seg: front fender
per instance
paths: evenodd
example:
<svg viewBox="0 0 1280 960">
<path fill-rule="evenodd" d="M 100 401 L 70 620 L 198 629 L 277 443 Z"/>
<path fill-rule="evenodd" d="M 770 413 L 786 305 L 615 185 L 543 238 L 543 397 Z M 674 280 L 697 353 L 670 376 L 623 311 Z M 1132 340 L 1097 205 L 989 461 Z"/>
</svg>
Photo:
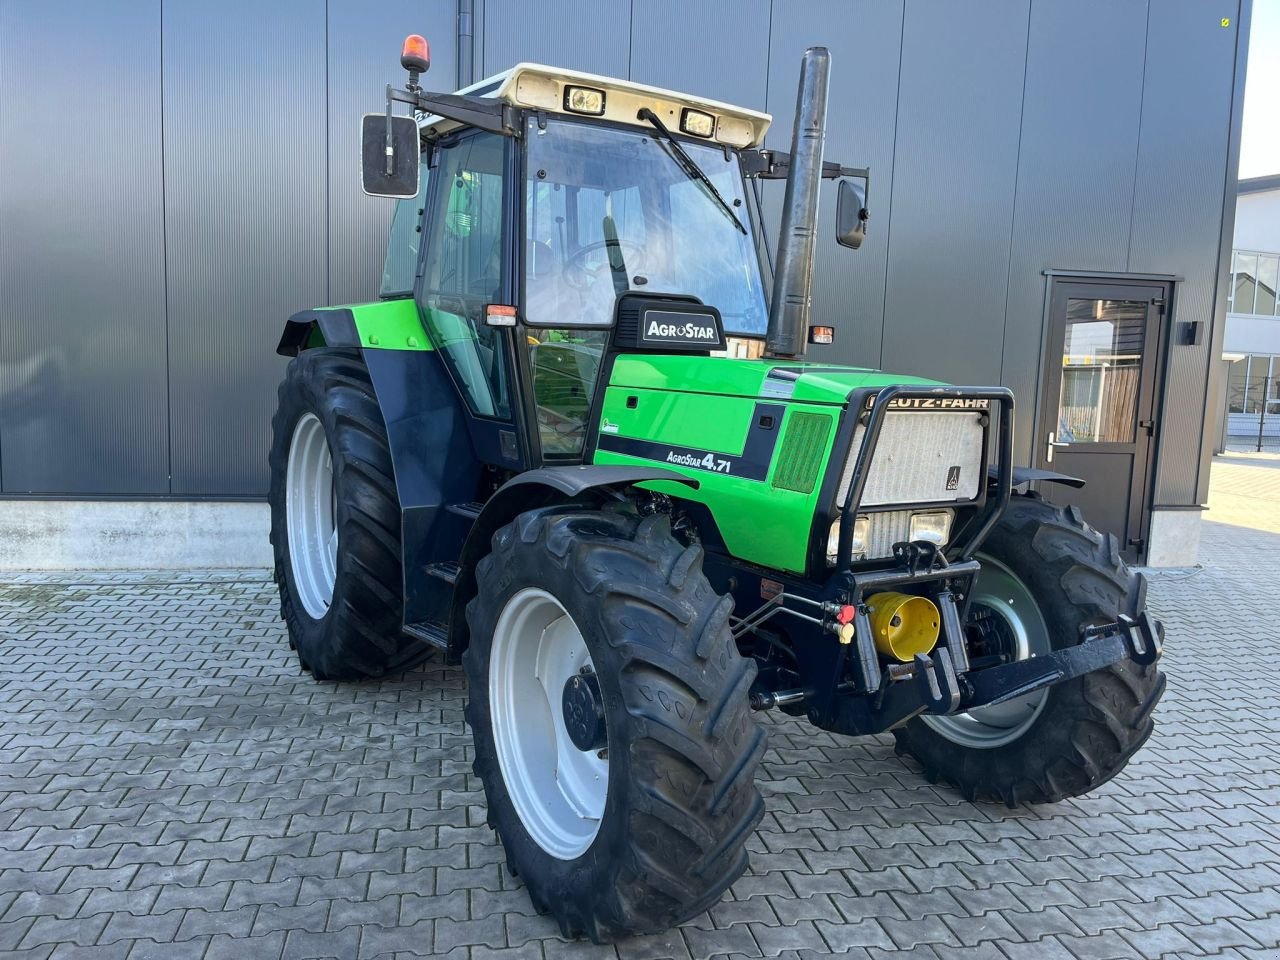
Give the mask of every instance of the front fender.
<svg viewBox="0 0 1280 960">
<path fill-rule="evenodd" d="M 465 607 L 476 594 L 475 565 L 489 552 L 493 534 L 520 514 L 528 510 L 560 504 L 591 504 L 602 496 L 643 481 L 664 480 L 683 483 L 695 489 L 700 485 L 697 480 L 664 468 L 621 465 L 577 465 L 539 468 L 521 473 L 505 483 L 485 504 L 470 530 L 459 558 L 459 571 L 453 595 L 449 620 L 449 659 L 455 663 L 461 656 L 469 640 L 465 614 Z"/>
</svg>

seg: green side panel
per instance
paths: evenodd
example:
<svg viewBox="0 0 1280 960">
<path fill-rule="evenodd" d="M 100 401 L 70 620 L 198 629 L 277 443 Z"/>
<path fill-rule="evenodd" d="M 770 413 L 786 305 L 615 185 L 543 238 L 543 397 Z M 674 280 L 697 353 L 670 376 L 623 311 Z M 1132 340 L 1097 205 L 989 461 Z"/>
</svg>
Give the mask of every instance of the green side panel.
<svg viewBox="0 0 1280 960">
<path fill-rule="evenodd" d="M 624 355 L 616 360 L 610 384 L 636 388 L 838 404 L 843 404 L 852 390 L 893 384 L 938 385 L 938 381 L 892 374 L 864 368 L 812 363 L 667 354 L 663 355 Z M 773 370 L 779 370 L 781 375 L 769 376 Z"/>
<path fill-rule="evenodd" d="M 828 445 L 828 439 L 833 423 L 833 417 L 829 414 L 810 413 L 796 410 L 789 418 L 773 471 L 771 486 L 800 493 L 808 494 L 813 491 L 825 461 L 823 455 Z"/>
<path fill-rule="evenodd" d="M 835 435 L 835 413 L 830 406 L 783 402 L 785 411 L 767 476 L 758 480 L 600 449 L 594 455 L 594 463 L 644 465 L 659 464 L 700 481 L 697 491 L 675 482 L 656 481 L 642 486 L 673 496 L 706 504 L 715 519 L 727 547 L 733 556 L 768 568 L 803 573 L 811 528 L 820 489 L 817 479 L 830 458 Z M 610 386 L 605 390 L 601 427 L 604 434 L 741 457 L 759 398 Z M 805 466 L 786 468 L 788 477 L 814 472 L 807 491 L 776 483 L 781 451 L 795 449 Z M 803 436 L 795 441 L 788 439 L 798 423 Z M 825 428 L 809 417 L 827 421 Z M 634 398 L 634 407 L 628 407 L 628 398 Z"/>
<path fill-rule="evenodd" d="M 354 318 L 362 347 L 366 349 L 431 350 L 432 346 L 423 326 L 417 304 L 412 297 L 338 307 L 350 310 Z"/>
</svg>

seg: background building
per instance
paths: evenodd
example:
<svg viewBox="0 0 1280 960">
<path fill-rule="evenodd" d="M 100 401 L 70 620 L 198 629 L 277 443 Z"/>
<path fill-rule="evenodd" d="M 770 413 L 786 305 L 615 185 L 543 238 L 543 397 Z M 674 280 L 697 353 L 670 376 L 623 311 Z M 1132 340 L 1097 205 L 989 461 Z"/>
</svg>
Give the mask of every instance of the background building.
<svg viewBox="0 0 1280 960">
<path fill-rule="evenodd" d="M 93 511 L 19 499 L 165 501 L 144 509 L 110 508 L 117 535 L 191 522 L 194 500 L 258 500 L 264 495 L 270 416 L 283 363 L 272 351 L 285 316 L 307 306 L 373 298 L 391 204 L 361 195 L 356 172 L 359 115 L 381 109 L 383 84 L 402 77 L 396 60 L 403 34 L 422 31 L 434 45 L 428 86 L 448 90 L 527 59 L 693 91 L 775 114 L 770 145 L 787 146 L 801 51 L 822 42 L 834 55 L 827 156 L 872 168 L 872 235 L 858 254 L 821 244 L 815 312 L 839 325 L 838 343 L 813 355 L 969 383 L 1007 383 L 1019 398 L 1018 461 L 1054 464 L 1093 481 L 1080 499 L 1094 521 L 1120 532 L 1135 553 L 1159 564 L 1191 560 L 1221 415 L 1219 384 L 1250 0 L 818 0 L 541 0 L 393 0 L 373 6 L 353 0 L 42 2 L 0 0 L 0 481 L 5 529 L 44 544 L 96 523 Z M 35 562 L 9 533 L 0 562 Z M 824 234 L 830 238 L 834 194 L 823 196 Z M 781 184 L 768 197 L 776 215 Z"/>
<path fill-rule="evenodd" d="M 1280 302 L 1276 296 L 1280 285 L 1280 174 L 1238 181 L 1231 278 L 1223 347 L 1226 364 L 1226 402 L 1219 450 L 1280 449 Z"/>
</svg>

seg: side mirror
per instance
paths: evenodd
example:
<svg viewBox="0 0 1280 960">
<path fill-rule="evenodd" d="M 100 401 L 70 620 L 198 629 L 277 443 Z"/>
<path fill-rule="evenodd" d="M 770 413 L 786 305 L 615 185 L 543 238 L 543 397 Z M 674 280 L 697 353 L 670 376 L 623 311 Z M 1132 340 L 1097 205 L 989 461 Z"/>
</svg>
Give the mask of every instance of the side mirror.
<svg viewBox="0 0 1280 960">
<path fill-rule="evenodd" d="M 853 180 L 841 179 L 838 185 L 838 194 L 836 216 L 836 241 L 842 246 L 857 250 L 861 245 L 866 235 L 866 222 L 869 216 L 866 206 L 866 184 L 856 185 Z"/>
<path fill-rule="evenodd" d="M 416 197 L 419 189 L 419 168 L 420 160 L 419 131 L 417 121 L 411 117 L 389 117 L 384 113 L 364 115 L 362 122 L 361 170 L 363 191 L 368 195 L 403 199 Z"/>
</svg>

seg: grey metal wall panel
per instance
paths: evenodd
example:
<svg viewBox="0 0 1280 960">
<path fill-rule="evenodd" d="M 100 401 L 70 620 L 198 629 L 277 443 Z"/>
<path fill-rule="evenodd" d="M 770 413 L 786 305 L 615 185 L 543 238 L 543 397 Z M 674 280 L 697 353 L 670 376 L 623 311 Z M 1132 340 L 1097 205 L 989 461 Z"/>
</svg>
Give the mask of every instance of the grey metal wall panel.
<svg viewBox="0 0 1280 960">
<path fill-rule="evenodd" d="M 1229 175 L 1226 146 L 1230 143 L 1236 28 L 1221 27 L 1221 17 L 1235 19 L 1237 4 L 1226 0 L 1162 0 L 1149 23 L 1144 94 L 1130 260 L 1130 270 L 1178 273 L 1186 279 L 1177 285 L 1173 321 L 1210 322 L 1213 316 L 1224 184 Z M 1169 350 L 1163 419 L 1159 441 L 1155 503 L 1176 505 L 1196 502 L 1211 337 L 1205 336 L 1199 346 L 1172 345 Z"/>
<path fill-rule="evenodd" d="M 769 54 L 770 0 L 701 0 L 695 4 L 684 0 L 635 0 L 631 14 L 630 80 L 693 93 L 759 110 L 765 109 Z"/>
<path fill-rule="evenodd" d="M 327 125 L 328 161 L 328 298 L 331 303 L 363 302 L 377 297 L 389 223 L 395 201 L 365 196 L 359 182 L 360 117 L 383 109 L 385 84 L 403 85 L 407 76 L 398 62 L 401 45 L 407 33 L 424 34 L 431 45 L 432 67 L 422 80 L 425 89 L 452 93 L 456 84 L 456 4 L 424 4 L 417 0 L 400 0 L 372 5 L 356 0 L 328 0 L 328 102 Z"/>
<path fill-rule="evenodd" d="M 536 62 L 624 78 L 628 71 L 632 0 L 599 0 L 588 5 L 570 0 L 540 0 L 536 4 L 524 0 L 483 0 L 478 78 L 497 73 L 523 61 Z"/>
<path fill-rule="evenodd" d="M 284 319 L 294 311 L 325 302 L 325 0 L 297 0 L 267 4 L 238 0 L 216 4 L 167 3 L 164 20 L 164 110 L 167 256 L 169 300 L 173 490 L 174 494 L 262 495 L 266 488 L 266 465 L 274 394 L 284 363 L 273 353 Z"/>
<path fill-rule="evenodd" d="M 1145 63 L 1147 4 L 1141 0 L 1083 0 L 1070 4 L 1047 0 L 1032 3 L 1023 108 L 1001 380 L 1014 391 L 1018 406 L 1016 449 L 1019 462 L 1030 462 L 1034 446 L 1039 377 L 1044 349 L 1043 315 L 1047 280 L 1044 269 L 1126 271 Z"/>
<path fill-rule="evenodd" d="M 882 359 L 884 367 L 899 372 L 933 375 L 961 383 L 993 383 L 999 380 L 1015 181 L 1029 10 L 1027 0 L 990 0 L 976 16 L 972 6 L 939 0 L 915 0 L 906 7 L 898 113 Z"/>
<path fill-rule="evenodd" d="M 111 4 L 61 1 L 44 3 L 0 2 L 0 460 L 5 494 L 159 494 L 168 492 L 164 291 L 160 170 L 160 10 L 158 2 Z M 84 79 L 69 100 L 66 86 L 73 75 Z"/>
<path fill-rule="evenodd" d="M 839 328 L 834 346 L 811 348 L 810 359 L 827 362 L 847 362 L 873 367 L 880 366 L 894 163 L 894 148 L 903 11 L 897 0 L 824 0 L 802 3 L 797 0 L 774 0 L 768 75 L 768 109 L 775 118 L 766 142 L 775 149 L 789 150 L 801 56 L 808 46 L 821 45 L 829 48 L 832 59 L 825 158 L 853 166 L 871 167 L 870 230 L 862 247 L 854 253 L 834 243 L 835 183 L 825 183 L 821 191 L 813 300 L 815 321 L 832 323 Z M 771 239 L 776 238 L 784 184 L 766 185 Z"/>
</svg>

